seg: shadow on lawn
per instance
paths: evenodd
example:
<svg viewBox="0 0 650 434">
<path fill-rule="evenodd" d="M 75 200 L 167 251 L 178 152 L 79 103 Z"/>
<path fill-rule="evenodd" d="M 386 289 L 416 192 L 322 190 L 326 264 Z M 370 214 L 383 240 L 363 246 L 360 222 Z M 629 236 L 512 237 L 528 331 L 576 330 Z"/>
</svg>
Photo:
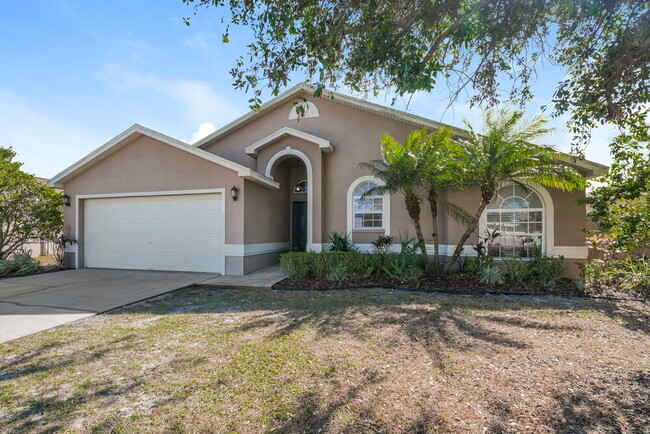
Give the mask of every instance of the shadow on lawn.
<svg viewBox="0 0 650 434">
<path fill-rule="evenodd" d="M 590 383 L 584 387 L 578 386 L 580 390 L 564 391 L 553 396 L 555 411 L 549 411 L 543 423 L 551 432 L 566 434 L 584 434 L 596 432 L 627 433 L 645 433 L 650 425 L 650 377 L 647 372 L 638 371 L 629 373 L 623 373 L 603 379 L 598 384 Z M 517 410 L 495 396 L 489 410 L 496 416 L 489 426 L 487 433 L 504 433 L 513 432 L 513 426 L 509 423 L 516 418 Z"/>
<path fill-rule="evenodd" d="M 258 291 L 220 291 L 192 288 L 155 301 L 110 312 L 106 315 L 118 315 L 128 312 L 153 312 L 164 315 L 185 314 L 258 312 L 243 323 L 233 323 L 228 329 L 234 333 L 257 333 L 267 339 L 282 338 L 308 327 L 324 338 L 347 334 L 361 340 L 367 339 L 369 331 L 395 327 L 413 344 L 422 347 L 440 371 L 445 371 L 445 353 L 449 351 L 471 352 L 485 345 L 492 351 L 514 351 L 528 349 L 535 342 L 521 340 L 500 329 L 506 326 L 522 329 L 565 332 L 580 331 L 579 327 L 537 319 L 533 315 L 528 320 L 507 315 L 510 311 L 550 309 L 565 312 L 597 311 L 619 321 L 627 328 L 649 334 L 647 312 L 633 305 L 606 301 L 568 301 L 554 298 L 474 296 L 445 296 L 417 293 L 393 293 L 389 291 L 333 291 L 325 293 Z M 632 377 L 619 380 L 629 384 L 634 396 L 617 394 L 599 384 L 586 391 L 561 393 L 553 397 L 559 411 L 543 422 L 556 432 L 586 432 L 594 426 L 613 431 L 642 431 L 650 413 L 646 399 L 650 394 L 650 380 L 647 373 L 639 372 Z M 344 430 L 351 432 L 382 432 L 391 430 L 376 413 L 380 411 L 361 399 L 385 380 L 384 375 L 368 369 L 354 386 L 340 390 L 328 402 L 320 402 L 317 394 L 308 391 L 297 398 L 290 420 L 277 420 L 275 432 L 315 432 L 331 423 L 339 411 L 356 402 L 356 416 Z M 77 388 L 62 397 L 44 397 L 16 404 L 15 413 L 7 412 L 12 432 L 23 432 L 37 428 L 46 422 L 53 432 L 66 426 L 56 419 L 101 399 L 102 407 L 117 405 L 120 398 L 141 387 L 147 377 L 111 375 L 109 380 Z M 56 354 L 64 342 L 48 343 L 0 363 L 0 393 L 5 380 L 67 369 L 130 350 L 135 336 L 132 332 L 119 338 L 103 341 L 65 357 Z M 410 424 L 410 432 L 445 431 L 447 423 L 422 406 L 419 418 Z M 517 411 L 496 399 L 491 412 L 495 417 L 490 432 L 508 432 L 507 420 Z M 170 360 L 170 366 L 182 371 L 207 363 L 201 356 Z M 156 402 L 161 408 L 167 403 L 182 401 L 187 395 L 177 394 Z M 107 419 L 100 428 L 107 430 L 119 423 L 119 419 Z M 423 403 L 416 401 L 412 403 L 413 409 Z M 188 308 L 179 309 L 182 300 Z M 645 411 L 645 420 L 638 414 Z"/>
<path fill-rule="evenodd" d="M 498 326 L 511 326 L 516 328 L 571 332 L 581 330 L 578 326 L 541 320 L 514 318 L 508 315 L 506 311 L 535 310 L 550 309 L 570 313 L 596 311 L 620 322 L 627 328 L 649 334 L 648 312 L 627 303 L 623 306 L 611 301 L 593 300 L 573 300 L 569 302 L 551 297 L 541 300 L 537 297 L 459 296 L 452 297 L 418 293 L 407 296 L 380 291 L 363 290 L 363 292 L 343 291 L 334 291 L 327 293 L 301 293 L 281 292 L 267 293 L 264 299 L 258 300 L 251 305 L 239 305 L 240 311 L 266 311 L 240 325 L 234 327 L 232 331 L 243 332 L 267 329 L 272 330 L 270 338 L 288 335 L 305 327 L 314 328 L 322 336 L 336 335 L 343 332 L 363 338 L 369 329 L 380 329 L 384 327 L 399 327 L 412 341 L 424 346 L 435 360 L 440 360 L 439 353 L 450 349 L 468 351 L 480 345 L 493 345 L 506 349 L 526 349 L 532 344 L 514 338 L 508 333 L 498 330 Z"/>
<path fill-rule="evenodd" d="M 587 389 L 576 392 L 567 391 L 554 397 L 562 412 L 548 419 L 547 423 L 555 432 L 564 433 L 611 432 L 629 432 L 638 433 L 647 432 L 650 426 L 650 373 L 641 371 L 619 374 L 608 378 L 604 384 L 590 385 Z"/>
<path fill-rule="evenodd" d="M 97 399 L 114 398 L 107 401 L 116 402 L 120 396 L 139 387 L 140 383 L 136 377 L 129 379 L 117 379 L 108 383 L 91 383 L 84 384 L 74 390 L 64 398 L 56 396 L 41 396 L 21 402 L 12 399 L 11 404 L 15 406 L 16 412 L 7 411 L 7 421 L 11 424 L 11 428 L 0 426 L 1 432 L 14 433 L 20 433 L 36 429 L 49 422 L 48 432 L 54 432 L 63 429 L 64 425 L 57 419 Z M 2 379 L 17 379 L 65 370 L 101 359 L 112 353 L 116 353 L 129 350 L 131 341 L 135 335 L 130 334 L 119 338 L 108 341 L 100 345 L 92 345 L 71 355 L 64 356 L 56 354 L 57 349 L 63 346 L 64 342 L 48 343 L 43 345 L 37 349 L 28 351 L 18 356 L 0 363 L 0 393 L 4 385 Z"/>
</svg>

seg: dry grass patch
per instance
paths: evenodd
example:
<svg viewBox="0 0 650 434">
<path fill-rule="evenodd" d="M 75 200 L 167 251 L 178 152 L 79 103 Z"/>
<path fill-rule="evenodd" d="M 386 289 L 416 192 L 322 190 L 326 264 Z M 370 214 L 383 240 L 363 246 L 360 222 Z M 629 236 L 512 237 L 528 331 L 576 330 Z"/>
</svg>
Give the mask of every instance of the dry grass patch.
<svg viewBox="0 0 650 434">
<path fill-rule="evenodd" d="M 192 288 L 182 292 L 1 345 L 0 350 L 0 432 L 48 431 L 109 432 L 403 432 L 643 432 L 650 425 L 650 345 L 649 308 L 641 304 L 545 297 L 455 296 L 385 291 L 277 292 Z"/>
<path fill-rule="evenodd" d="M 41 255 L 43 256 L 38 256 L 33 259 L 36 259 L 39 263 L 39 265 L 43 267 L 48 266 L 53 266 L 58 264 L 58 261 L 56 255 Z"/>
</svg>

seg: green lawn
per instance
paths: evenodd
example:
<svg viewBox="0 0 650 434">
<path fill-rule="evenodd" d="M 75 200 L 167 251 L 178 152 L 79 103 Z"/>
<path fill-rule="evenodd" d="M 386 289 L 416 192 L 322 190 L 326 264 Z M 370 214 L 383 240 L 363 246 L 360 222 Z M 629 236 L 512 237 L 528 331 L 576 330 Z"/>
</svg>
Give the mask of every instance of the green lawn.
<svg viewBox="0 0 650 434">
<path fill-rule="evenodd" d="M 279 292 L 191 288 L 165 297 L 0 345 L 0 432 L 50 431 L 109 432 L 357 432 L 641 432 L 650 426 L 650 310 L 641 303 L 528 297 L 455 296 L 383 291 Z"/>
</svg>

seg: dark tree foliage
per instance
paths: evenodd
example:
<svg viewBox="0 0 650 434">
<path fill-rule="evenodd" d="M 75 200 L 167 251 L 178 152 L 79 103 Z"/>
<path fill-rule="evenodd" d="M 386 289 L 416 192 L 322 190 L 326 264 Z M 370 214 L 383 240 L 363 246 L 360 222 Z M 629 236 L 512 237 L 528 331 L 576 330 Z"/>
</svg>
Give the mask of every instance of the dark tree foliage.
<svg viewBox="0 0 650 434">
<path fill-rule="evenodd" d="M 582 156 L 594 127 L 606 124 L 618 126 L 620 134 L 611 145 L 614 162 L 611 176 L 604 177 L 609 186 L 594 190 L 592 197 L 593 217 L 607 230 L 626 228 L 627 235 L 618 234 L 620 243 L 630 246 L 646 241 L 647 221 L 640 218 L 647 213 L 649 191 L 647 181 L 650 104 L 650 0 L 316 0 L 182 0 L 196 11 L 205 7 L 217 7 L 222 14 L 223 41 L 227 43 L 234 27 L 245 26 L 252 30 L 253 40 L 231 70 L 235 87 L 252 91 L 251 107 L 260 107 L 262 90 L 269 87 L 274 95 L 288 84 L 291 73 L 306 75 L 319 98 L 324 89 L 345 85 L 365 95 L 376 95 L 386 89 L 398 96 L 433 90 L 437 85 L 448 87 L 450 106 L 465 90 L 471 104 L 493 105 L 505 101 L 511 104 L 523 104 L 533 98 L 532 85 L 546 62 L 565 71 L 565 79 L 557 84 L 552 102 L 554 116 L 570 114 L 569 127 L 575 137 L 573 151 Z"/>
<path fill-rule="evenodd" d="M 0 147 L 0 260 L 10 257 L 13 253 L 21 249 L 23 245 L 33 238 L 43 238 L 54 241 L 59 238 L 63 225 L 62 196 L 53 189 L 48 187 L 33 176 L 21 170 L 22 163 L 13 160 L 17 154 L 10 148 Z"/>
<path fill-rule="evenodd" d="M 647 142 L 641 143 L 633 137 L 626 135 L 620 135 L 611 146 L 614 160 L 609 172 L 600 179 L 606 183 L 594 189 L 586 200 L 591 207 L 590 217 L 599 223 L 599 230 L 612 236 L 614 240 L 613 247 L 626 251 L 650 248 L 650 146 Z"/>
<path fill-rule="evenodd" d="M 646 0 L 427 0 L 404 1 L 384 0 L 182 0 L 194 7 L 194 14 L 202 7 L 218 7 L 223 14 L 223 41 L 228 43 L 232 26 L 246 26 L 253 31 L 253 40 L 231 70 L 235 87 L 253 91 L 252 106 L 259 106 L 262 88 L 269 87 L 275 95 L 287 85 L 291 72 L 304 73 L 316 87 L 317 96 L 327 87 L 346 85 L 361 93 L 374 94 L 390 88 L 398 95 L 431 90 L 441 82 L 448 85 L 452 103 L 464 88 L 470 91 L 470 102 L 492 104 L 505 100 L 522 103 L 532 99 L 531 85 L 544 61 L 565 68 L 568 78 L 558 84 L 553 101 L 556 115 L 571 113 L 570 126 L 577 135 L 579 144 L 586 144 L 592 127 L 608 122 L 629 130 L 644 127 L 650 101 L 650 2 Z"/>
</svg>

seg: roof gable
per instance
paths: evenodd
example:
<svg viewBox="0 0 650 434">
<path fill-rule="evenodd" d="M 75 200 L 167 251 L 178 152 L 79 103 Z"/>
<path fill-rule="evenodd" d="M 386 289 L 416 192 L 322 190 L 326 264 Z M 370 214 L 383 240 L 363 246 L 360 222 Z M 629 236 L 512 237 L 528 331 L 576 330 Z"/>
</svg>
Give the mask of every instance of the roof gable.
<svg viewBox="0 0 650 434">
<path fill-rule="evenodd" d="M 49 187 L 63 188 L 65 182 L 84 171 L 89 167 L 97 163 L 142 136 L 147 136 L 174 147 L 234 171 L 241 177 L 270 188 L 279 188 L 279 184 L 251 169 L 188 144 L 137 124 L 135 124 L 66 169 L 53 177 L 48 183 Z"/>
<path fill-rule="evenodd" d="M 249 146 L 245 150 L 245 152 L 252 157 L 256 158 L 259 150 L 260 150 L 285 136 L 293 136 L 315 144 L 325 153 L 330 153 L 334 151 L 334 148 L 330 142 L 330 141 L 306 132 L 285 126 L 255 143 Z"/>
<path fill-rule="evenodd" d="M 466 130 L 434 121 L 433 120 L 399 110 L 333 91 L 327 91 L 332 96 L 331 100 L 338 103 L 352 106 L 362 110 L 367 111 L 404 122 L 412 125 L 417 128 L 439 129 L 443 127 L 450 128 L 455 135 L 466 138 L 468 134 Z M 315 87 L 303 82 L 291 88 L 261 105 L 259 111 L 251 111 L 233 121 L 197 142 L 193 146 L 202 148 L 236 130 L 243 127 L 253 120 L 263 116 L 267 112 L 280 105 L 293 100 L 300 96 L 308 93 L 313 94 Z M 608 167 L 599 163 L 565 154 L 564 163 L 584 173 L 586 177 L 594 177 L 607 173 Z"/>
</svg>

